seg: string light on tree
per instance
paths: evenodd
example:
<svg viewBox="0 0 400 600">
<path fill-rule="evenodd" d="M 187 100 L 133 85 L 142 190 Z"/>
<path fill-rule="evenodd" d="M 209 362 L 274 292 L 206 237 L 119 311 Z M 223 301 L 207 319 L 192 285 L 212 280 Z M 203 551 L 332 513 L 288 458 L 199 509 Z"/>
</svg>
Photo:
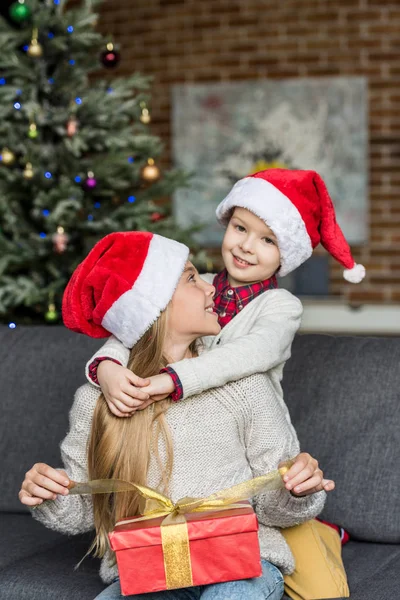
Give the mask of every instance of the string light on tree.
<svg viewBox="0 0 400 600">
<path fill-rule="evenodd" d="M 9 166 L 11 166 L 15 161 L 15 155 L 12 151 L 7 148 L 3 148 L 2 152 L 1 153 L 1 161 L 4 165 Z"/>
<path fill-rule="evenodd" d="M 24 0 L 19 0 L 15 2 L 10 6 L 9 13 L 12 20 L 17 23 L 22 23 L 30 18 L 31 14 L 31 10 Z"/>
<path fill-rule="evenodd" d="M 115 50 L 113 43 L 109 42 L 106 46 L 106 50 L 101 53 L 101 61 L 104 67 L 109 68 L 115 68 L 118 64 L 120 60 L 120 56 L 119 52 Z"/>
<path fill-rule="evenodd" d="M 30 57 L 35 58 L 40 58 L 43 54 L 43 49 L 41 45 L 38 41 L 38 29 L 34 29 L 32 35 L 32 39 L 30 44 L 28 47 L 27 53 Z"/>
<path fill-rule="evenodd" d="M 32 165 L 32 163 L 28 162 L 25 167 L 25 168 L 23 172 L 23 177 L 28 180 L 32 179 L 34 176 L 34 171 Z"/>
<path fill-rule="evenodd" d="M 54 250 L 57 254 L 62 254 L 67 248 L 69 237 L 65 232 L 64 228 L 61 226 L 57 226 L 57 232 L 53 234 L 52 238 Z"/>
<path fill-rule="evenodd" d="M 142 170 L 142 178 L 147 182 L 151 183 L 157 181 L 160 177 L 160 172 L 159 168 L 155 165 L 155 163 L 154 159 L 150 158 L 149 158 L 147 162 L 147 164 Z"/>
<path fill-rule="evenodd" d="M 145 102 L 141 102 L 140 105 L 142 110 L 140 118 L 140 121 L 144 124 L 149 124 L 151 121 L 151 117 L 148 109 Z"/>
</svg>

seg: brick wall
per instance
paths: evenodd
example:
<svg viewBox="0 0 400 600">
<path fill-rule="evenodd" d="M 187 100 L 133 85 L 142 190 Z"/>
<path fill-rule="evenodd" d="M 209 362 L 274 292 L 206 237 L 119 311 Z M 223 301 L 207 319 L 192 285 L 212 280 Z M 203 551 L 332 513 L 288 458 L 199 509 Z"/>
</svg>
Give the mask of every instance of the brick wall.
<svg viewBox="0 0 400 600">
<path fill-rule="evenodd" d="M 115 74 L 126 74 L 138 70 L 154 76 L 152 110 L 153 130 L 164 139 L 168 148 L 171 134 L 170 121 L 170 85 L 176 83 L 315 76 L 350 75 L 368 76 L 369 88 L 370 235 L 370 244 L 354 250 L 355 258 L 368 268 L 368 278 L 359 286 L 344 285 L 340 268 L 332 263 L 331 292 L 356 302 L 400 302 L 400 84 L 400 4 L 396 2 L 375 2 L 364 0 L 106 0 L 101 10 L 100 29 L 106 34 L 112 34 L 122 47 L 122 61 Z"/>
</svg>

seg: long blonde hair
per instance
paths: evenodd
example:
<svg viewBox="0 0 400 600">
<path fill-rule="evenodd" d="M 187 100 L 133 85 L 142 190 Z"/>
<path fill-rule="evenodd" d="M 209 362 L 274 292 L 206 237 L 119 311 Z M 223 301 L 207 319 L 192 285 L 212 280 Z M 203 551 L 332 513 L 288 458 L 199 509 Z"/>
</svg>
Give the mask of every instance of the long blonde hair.
<svg viewBox="0 0 400 600">
<path fill-rule="evenodd" d="M 101 394 L 97 402 L 93 417 L 91 432 L 88 444 L 88 471 L 90 479 L 104 479 L 115 478 L 146 485 L 151 451 L 157 460 L 162 475 L 158 486 L 164 493 L 168 493 L 168 484 L 171 476 L 173 463 L 173 453 L 172 438 L 164 415 L 171 402 L 169 399 L 157 402 L 127 418 L 120 418 L 113 415 L 109 410 L 103 394 Z M 107 534 L 121 518 L 138 515 L 139 509 L 139 496 L 133 492 L 123 492 L 115 494 L 99 494 L 93 496 L 93 506 L 96 537 L 90 549 L 97 556 L 102 557 L 109 547 Z M 144 378 L 157 374 L 168 362 L 164 354 L 164 345 L 166 337 L 167 309 L 137 343 L 131 351 L 128 368 L 137 375 Z M 167 459 L 163 465 L 158 450 L 160 436 L 164 439 Z M 195 354 L 195 344 L 191 344 L 190 349 Z"/>
</svg>

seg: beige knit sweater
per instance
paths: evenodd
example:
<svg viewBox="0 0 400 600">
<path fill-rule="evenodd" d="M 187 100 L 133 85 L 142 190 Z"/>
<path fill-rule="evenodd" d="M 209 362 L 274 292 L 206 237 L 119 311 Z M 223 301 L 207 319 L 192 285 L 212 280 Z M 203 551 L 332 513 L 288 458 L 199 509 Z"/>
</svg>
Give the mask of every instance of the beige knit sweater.
<svg viewBox="0 0 400 600">
<path fill-rule="evenodd" d="M 174 462 L 170 493 L 173 501 L 185 496 L 206 496 L 216 491 L 277 468 L 279 461 L 296 455 L 299 451 L 299 443 L 278 395 L 268 376 L 257 374 L 227 385 L 207 391 L 191 399 L 172 404 L 167 413 L 167 421 L 172 433 L 174 448 Z M 293 497 L 286 489 L 261 494 L 253 502 L 260 523 L 259 536 L 262 557 L 278 566 L 285 574 L 294 570 L 294 560 L 290 550 L 279 530 L 315 517 L 322 510 L 325 500 L 325 492 L 302 498 Z M 88 479 L 86 450 L 93 413 L 98 397 L 98 389 L 87 384 L 78 389 L 70 414 L 70 430 L 61 445 L 64 467 L 70 478 L 76 481 L 84 481 Z M 55 502 L 46 502 L 33 512 L 33 516 L 47 526 L 60 532 L 75 534 L 94 529 L 91 496 L 59 496 Z M 100 575 L 104 582 L 111 582 L 117 574 L 117 567 L 109 565 L 109 555 L 102 560 Z M 160 477 L 157 463 L 152 456 L 148 476 L 148 486 L 157 487 Z M 160 442 L 160 457 L 165 457 L 164 443 Z"/>
</svg>

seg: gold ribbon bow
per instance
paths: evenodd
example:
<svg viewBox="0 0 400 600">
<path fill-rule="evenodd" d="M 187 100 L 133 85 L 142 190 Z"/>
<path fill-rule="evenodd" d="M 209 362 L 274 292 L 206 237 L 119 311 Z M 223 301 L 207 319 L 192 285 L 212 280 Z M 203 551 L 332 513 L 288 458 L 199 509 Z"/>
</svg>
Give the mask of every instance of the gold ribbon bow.
<svg viewBox="0 0 400 600">
<path fill-rule="evenodd" d="M 70 494 L 91 494 L 133 491 L 138 492 L 146 501 L 141 517 L 126 519 L 117 522 L 116 526 L 165 516 L 161 524 L 161 536 L 167 589 L 177 589 L 193 585 L 187 522 L 185 517 L 186 513 L 228 510 L 234 508 L 243 508 L 242 502 L 264 492 L 283 488 L 282 476 L 290 469 L 294 461 L 290 459 L 282 467 L 265 475 L 254 478 L 215 493 L 205 498 L 197 498 L 185 497 L 174 503 L 171 499 L 152 488 L 116 479 L 93 480 L 83 483 L 70 482 Z"/>
</svg>

